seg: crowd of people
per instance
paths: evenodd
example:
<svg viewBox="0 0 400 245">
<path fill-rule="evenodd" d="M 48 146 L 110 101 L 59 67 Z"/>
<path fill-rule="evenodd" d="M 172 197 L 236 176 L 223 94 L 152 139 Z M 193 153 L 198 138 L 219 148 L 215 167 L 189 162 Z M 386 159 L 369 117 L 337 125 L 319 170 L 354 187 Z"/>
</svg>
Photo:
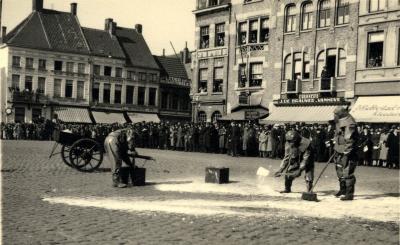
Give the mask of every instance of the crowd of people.
<svg viewBox="0 0 400 245">
<path fill-rule="evenodd" d="M 145 122 L 129 125 L 134 128 L 136 146 L 140 148 L 150 148 L 168 150 L 228 154 L 232 156 L 256 156 L 264 158 L 282 159 L 285 151 L 285 133 L 290 129 L 295 130 L 304 137 L 310 139 L 315 150 L 315 162 L 326 162 L 333 152 L 333 140 L 335 131 L 332 125 L 315 124 L 309 125 L 299 123 L 291 124 L 262 125 L 248 122 L 212 123 L 165 122 L 158 123 Z M 360 134 L 359 159 L 359 165 L 373 166 L 393 168 L 399 168 L 399 149 L 400 125 L 384 126 L 359 125 L 357 130 Z M 51 140 L 53 129 L 68 130 L 83 137 L 93 138 L 102 141 L 111 132 L 127 126 L 126 124 L 74 124 L 49 121 L 48 119 L 33 123 L 1 123 L 0 138 L 6 140 Z"/>
</svg>

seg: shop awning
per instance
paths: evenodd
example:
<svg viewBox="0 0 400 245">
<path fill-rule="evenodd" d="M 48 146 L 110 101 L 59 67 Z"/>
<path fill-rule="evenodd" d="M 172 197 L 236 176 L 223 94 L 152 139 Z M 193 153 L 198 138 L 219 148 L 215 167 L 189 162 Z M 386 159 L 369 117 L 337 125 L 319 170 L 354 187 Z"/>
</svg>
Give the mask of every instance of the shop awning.
<svg viewBox="0 0 400 245">
<path fill-rule="evenodd" d="M 159 123 L 160 121 L 160 120 L 157 114 L 140 113 L 136 113 L 128 112 L 128 115 L 132 122 L 133 123 L 146 122 L 150 122 Z"/>
<path fill-rule="evenodd" d="M 298 122 L 311 123 L 326 123 L 329 121 L 334 119 L 334 111 L 337 106 L 278 106 L 274 106 L 272 103 L 269 108 L 270 108 L 270 115 L 265 119 L 259 121 L 264 124 L 285 123 L 294 123 Z"/>
<path fill-rule="evenodd" d="M 108 112 L 92 111 L 92 114 L 94 118 L 96 123 L 111 124 L 115 123 L 119 123 L 121 124 L 126 123 L 126 120 L 122 112 L 118 113 L 119 112 Z"/>
<path fill-rule="evenodd" d="M 54 109 L 54 113 L 58 115 L 58 120 L 59 118 L 62 122 L 71 123 L 92 123 L 92 121 L 90 117 L 88 109 L 84 108 L 63 107 L 55 107 Z"/>
<path fill-rule="evenodd" d="M 357 122 L 378 123 L 400 123 L 400 96 L 373 96 L 371 97 L 359 97 L 353 107 L 350 113 L 354 118 Z"/>
<path fill-rule="evenodd" d="M 256 120 L 260 118 L 264 117 L 268 114 L 268 110 L 267 110 L 263 108 L 256 108 L 252 109 L 242 109 L 238 111 L 233 112 L 222 117 L 217 120 L 222 121 L 239 121 L 252 120 Z"/>
</svg>

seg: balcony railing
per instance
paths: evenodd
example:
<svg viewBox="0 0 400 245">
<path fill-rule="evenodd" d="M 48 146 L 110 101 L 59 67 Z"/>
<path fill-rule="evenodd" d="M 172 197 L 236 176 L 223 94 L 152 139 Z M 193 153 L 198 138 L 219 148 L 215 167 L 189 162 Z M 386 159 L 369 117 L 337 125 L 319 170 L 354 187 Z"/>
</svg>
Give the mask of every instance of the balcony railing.
<svg viewBox="0 0 400 245">
<path fill-rule="evenodd" d="M 222 5 L 228 4 L 232 1 L 228 0 L 198 0 L 197 3 L 197 10 L 199 10 L 214 7 Z"/>
<path fill-rule="evenodd" d="M 67 71 L 53 70 L 51 71 L 56 75 L 66 76 L 71 77 L 79 77 L 84 78 L 88 76 L 90 74 L 83 73 L 79 73 Z M 46 71 L 41 71 L 44 72 Z"/>
<path fill-rule="evenodd" d="M 321 78 L 319 81 L 319 92 L 331 92 L 335 91 L 336 87 L 336 81 L 335 77 L 331 77 L 329 78 Z"/>
<path fill-rule="evenodd" d="M 49 100 L 48 96 L 41 93 L 39 93 L 31 91 L 12 91 L 11 96 L 11 101 L 14 103 L 47 103 Z"/>
</svg>

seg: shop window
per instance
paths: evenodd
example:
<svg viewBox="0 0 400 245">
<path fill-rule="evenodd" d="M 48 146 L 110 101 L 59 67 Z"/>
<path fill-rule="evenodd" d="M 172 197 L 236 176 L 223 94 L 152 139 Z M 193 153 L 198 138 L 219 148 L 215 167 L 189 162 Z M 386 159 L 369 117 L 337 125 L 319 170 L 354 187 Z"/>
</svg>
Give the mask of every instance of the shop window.
<svg viewBox="0 0 400 245">
<path fill-rule="evenodd" d="M 20 75 L 14 74 L 12 76 L 12 88 L 18 91 L 19 90 L 20 82 Z"/>
<path fill-rule="evenodd" d="M 62 83 L 61 79 L 54 79 L 54 97 L 57 98 L 61 97 L 61 83 Z"/>
<path fill-rule="evenodd" d="M 222 116 L 221 112 L 217 111 L 215 111 L 212 115 L 211 120 L 212 118 L 212 122 L 217 122 Z"/>
<path fill-rule="evenodd" d="M 215 69 L 214 67 L 214 71 L 213 88 L 213 92 L 222 92 L 223 86 L 223 67 L 216 67 Z"/>
<path fill-rule="evenodd" d="M 127 86 L 126 89 L 126 104 L 133 104 L 133 98 L 134 90 L 134 86 Z"/>
<path fill-rule="evenodd" d="M 100 84 L 98 83 L 94 83 L 92 89 L 92 99 L 94 102 L 98 102 L 99 100 L 99 90 Z"/>
<path fill-rule="evenodd" d="M 122 68 L 117 67 L 116 70 L 115 78 L 116 77 L 121 78 L 122 76 Z"/>
<path fill-rule="evenodd" d="M 111 76 L 112 71 L 112 67 L 108 66 L 104 66 L 104 76 Z"/>
<path fill-rule="evenodd" d="M 302 22 L 301 27 L 302 25 L 302 30 L 308 30 L 312 28 L 313 20 L 313 6 L 312 2 L 307 2 L 302 5 Z"/>
<path fill-rule="evenodd" d="M 239 65 L 238 80 L 238 87 L 241 88 L 246 87 L 247 80 L 246 65 L 247 64 L 241 64 Z"/>
<path fill-rule="evenodd" d="M 241 22 L 243 23 L 239 23 L 238 38 L 238 42 L 241 46 L 242 45 L 247 43 L 247 22 Z"/>
<path fill-rule="evenodd" d="M 368 33 L 367 61 L 367 66 L 368 68 L 373 67 L 381 67 L 382 65 L 383 57 L 384 37 L 384 32 L 376 32 L 372 33 Z"/>
<path fill-rule="evenodd" d="M 23 107 L 16 107 L 15 110 L 15 117 L 14 121 L 17 123 L 24 123 L 25 121 L 25 108 Z"/>
<path fill-rule="evenodd" d="M 269 40 L 269 19 L 267 18 L 263 18 L 261 19 L 260 38 L 260 42 L 268 42 Z"/>
<path fill-rule="evenodd" d="M 121 94 L 122 86 L 120 85 L 115 85 L 114 94 L 114 104 L 121 104 Z"/>
<path fill-rule="evenodd" d="M 208 76 L 208 69 L 206 69 L 202 68 L 204 69 L 199 69 L 199 86 L 198 84 L 199 91 L 197 92 L 203 93 L 207 93 Z"/>
<path fill-rule="evenodd" d="M 328 0 L 323 0 L 319 2 L 319 10 L 318 14 L 319 16 L 318 27 L 321 28 L 327 27 L 330 26 L 330 1 Z"/>
<path fill-rule="evenodd" d="M 385 9 L 385 6 L 386 0 L 369 0 L 369 12 L 374 12 L 381 11 Z"/>
<path fill-rule="evenodd" d="M 34 59 L 32 58 L 26 58 L 25 68 L 28 69 L 33 69 L 33 65 Z"/>
<path fill-rule="evenodd" d="M 349 23 L 349 0 L 338 0 L 337 5 L 337 17 L 336 24 L 338 25 L 345 24 Z"/>
<path fill-rule="evenodd" d="M 25 76 L 25 91 L 32 91 L 32 82 L 33 84 L 32 79 L 33 79 L 32 76 Z"/>
<path fill-rule="evenodd" d="M 32 111 L 32 121 L 34 122 L 38 120 L 42 115 L 42 109 L 38 108 L 33 108 Z"/>
<path fill-rule="evenodd" d="M 12 67 L 21 67 L 21 57 L 17 56 L 13 56 L 12 59 Z"/>
<path fill-rule="evenodd" d="M 78 81 L 77 84 L 77 99 L 81 99 L 80 100 L 84 99 L 84 94 L 85 82 L 83 81 Z"/>
<path fill-rule="evenodd" d="M 94 75 L 95 75 L 99 76 L 100 75 L 100 71 L 101 69 L 100 65 L 94 65 L 93 67 L 93 71 Z"/>
<path fill-rule="evenodd" d="M 220 23 L 222 24 L 218 24 L 214 27 L 216 28 L 215 42 L 215 46 L 217 47 L 224 46 L 225 44 L 225 23 Z"/>
<path fill-rule="evenodd" d="M 78 73 L 81 74 L 85 74 L 85 64 L 83 63 L 78 63 Z"/>
<path fill-rule="evenodd" d="M 205 112 L 204 111 L 200 111 L 199 113 L 198 111 L 198 122 L 206 122 L 207 118 L 207 116 Z"/>
<path fill-rule="evenodd" d="M 67 62 L 66 65 L 66 71 L 69 73 L 73 73 L 74 71 L 74 63 L 72 62 Z"/>
<path fill-rule="evenodd" d="M 38 87 L 37 92 L 40 94 L 45 94 L 45 88 L 46 78 L 44 77 L 39 77 L 38 80 Z"/>
<path fill-rule="evenodd" d="M 72 98 L 73 90 L 73 81 L 71 80 L 66 80 L 65 87 L 65 97 L 68 98 Z"/>
<path fill-rule="evenodd" d="M 149 91 L 149 106 L 154 106 L 156 105 L 156 101 L 157 89 L 155 88 L 150 88 Z"/>
<path fill-rule="evenodd" d="M 143 87 L 139 87 L 138 90 L 138 105 L 144 105 L 145 103 L 145 89 L 147 88 Z"/>
<path fill-rule="evenodd" d="M 171 109 L 176 110 L 178 109 L 179 100 L 179 96 L 175 94 L 171 94 Z"/>
<path fill-rule="evenodd" d="M 44 71 L 46 70 L 46 60 L 44 59 L 39 59 L 38 68 L 39 70 Z"/>
<path fill-rule="evenodd" d="M 296 9 L 295 5 L 290 5 L 286 7 L 285 16 L 285 23 L 286 27 L 285 28 L 285 32 L 294 32 L 296 29 Z"/>
<path fill-rule="evenodd" d="M 168 92 L 162 92 L 161 95 L 161 108 L 163 109 L 167 109 L 168 107 Z"/>
<path fill-rule="evenodd" d="M 209 48 L 209 26 L 205 26 L 200 28 L 200 49 Z"/>
<path fill-rule="evenodd" d="M 251 20 L 249 23 L 250 28 L 249 33 L 249 43 L 257 43 L 258 41 L 258 29 L 259 25 L 258 24 L 258 20 Z"/>
<path fill-rule="evenodd" d="M 111 85 L 109 84 L 104 84 L 103 91 L 103 103 L 110 103 L 110 99 Z"/>
<path fill-rule="evenodd" d="M 250 64 L 250 77 L 249 86 L 252 87 L 260 87 L 262 84 L 263 74 L 262 63 L 252 63 L 254 64 Z"/>
<path fill-rule="evenodd" d="M 181 103 L 181 110 L 187 111 L 189 109 L 190 99 L 188 96 L 186 96 L 182 98 Z"/>
<path fill-rule="evenodd" d="M 63 63 L 62 61 L 54 61 L 54 70 L 57 71 L 62 71 Z"/>
</svg>

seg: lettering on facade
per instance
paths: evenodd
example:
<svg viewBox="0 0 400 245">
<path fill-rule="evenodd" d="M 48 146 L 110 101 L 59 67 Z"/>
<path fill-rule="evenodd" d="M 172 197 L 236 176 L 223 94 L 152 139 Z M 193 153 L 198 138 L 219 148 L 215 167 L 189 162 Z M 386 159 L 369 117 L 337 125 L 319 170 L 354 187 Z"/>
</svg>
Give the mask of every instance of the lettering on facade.
<svg viewBox="0 0 400 245">
<path fill-rule="evenodd" d="M 367 113 L 371 113 L 375 116 L 384 117 L 400 117 L 400 105 L 384 105 L 373 104 L 369 105 L 360 105 L 356 106 L 353 110 L 353 112 Z"/>
<path fill-rule="evenodd" d="M 331 104 L 342 104 L 346 103 L 344 99 L 344 98 L 333 97 L 331 98 L 304 98 L 286 99 L 282 99 L 275 101 L 275 104 L 278 105 L 294 105 L 305 104 L 312 105 Z"/>
<path fill-rule="evenodd" d="M 199 59 L 202 58 L 209 58 L 221 56 L 227 56 L 227 49 L 225 48 L 221 48 L 223 49 L 218 49 L 206 51 L 198 51 L 197 55 Z"/>
<path fill-rule="evenodd" d="M 260 118 L 260 112 L 258 111 L 245 111 L 245 119 L 248 120 L 255 120 L 259 118 Z"/>
</svg>

